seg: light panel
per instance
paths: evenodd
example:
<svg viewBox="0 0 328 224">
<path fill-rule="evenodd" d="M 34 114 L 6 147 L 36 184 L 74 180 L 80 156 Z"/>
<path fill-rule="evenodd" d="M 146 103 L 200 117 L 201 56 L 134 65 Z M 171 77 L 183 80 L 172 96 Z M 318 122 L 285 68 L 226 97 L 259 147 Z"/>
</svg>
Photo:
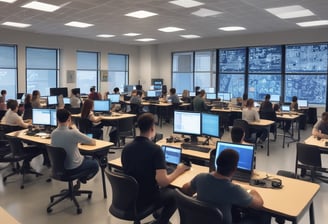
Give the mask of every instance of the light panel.
<svg viewBox="0 0 328 224">
<path fill-rule="evenodd" d="M 151 38 L 140 38 L 142 39 L 137 39 L 134 41 L 147 42 L 154 41 L 157 39 Z"/>
<path fill-rule="evenodd" d="M 235 26 L 231 26 L 227 27 L 224 27 L 218 28 L 219 30 L 226 31 L 237 31 L 246 30 L 246 28 L 245 27 Z"/>
<path fill-rule="evenodd" d="M 124 15 L 127 16 L 128 16 L 141 19 L 144 18 L 145 18 L 149 17 L 154 16 L 159 14 L 143 10 L 139 10 L 139 11 L 132 12 Z"/>
<path fill-rule="evenodd" d="M 11 3 L 13 3 L 17 1 L 18 0 L 0 0 L 0 2 Z"/>
<path fill-rule="evenodd" d="M 116 35 L 107 34 L 98 34 L 97 37 L 106 38 L 116 37 L 114 36 Z"/>
<path fill-rule="evenodd" d="M 308 27 L 321 26 L 328 25 L 328 20 L 318 20 L 316 21 L 311 21 L 296 23 L 298 26 L 304 27 Z"/>
<path fill-rule="evenodd" d="M 313 12 L 308 9 L 307 9 L 300 5 L 290 5 L 292 6 L 279 7 L 275 8 L 271 8 L 265 9 L 265 10 L 274 15 L 282 19 L 287 19 L 304 17 L 316 15 Z"/>
<path fill-rule="evenodd" d="M 191 14 L 201 17 L 205 17 L 218 15 L 222 13 L 222 12 L 212 10 L 204 8 L 202 8 L 197 11 L 191 13 Z"/>
<path fill-rule="evenodd" d="M 184 30 L 184 29 L 176 27 L 166 27 L 158 29 L 159 31 L 166 32 L 175 32 Z"/>
<path fill-rule="evenodd" d="M 11 22 L 10 21 L 2 23 L 2 25 L 14 27 L 21 28 L 25 28 L 31 26 L 31 24 L 27 24 L 23 23 Z"/>
<path fill-rule="evenodd" d="M 38 10 L 48 12 L 53 12 L 59 9 L 61 7 L 59 6 L 58 6 L 46 3 L 35 1 L 31 1 L 33 2 L 30 2 L 26 4 L 21 6 L 21 7 L 26 8 Z"/>
<path fill-rule="evenodd" d="M 187 34 L 189 35 L 179 35 L 182 37 L 187 39 L 191 39 L 200 38 L 200 36 L 191 34 Z"/>
<path fill-rule="evenodd" d="M 65 24 L 67 26 L 82 28 L 85 28 L 90 27 L 95 25 L 76 21 L 73 21 Z"/>
<path fill-rule="evenodd" d="M 172 4 L 173 4 L 186 8 L 190 8 L 199 6 L 204 4 L 204 3 L 192 0 L 176 0 L 168 2 Z"/>
<path fill-rule="evenodd" d="M 142 34 L 139 33 L 127 33 L 122 35 L 126 36 L 137 36 Z"/>
</svg>

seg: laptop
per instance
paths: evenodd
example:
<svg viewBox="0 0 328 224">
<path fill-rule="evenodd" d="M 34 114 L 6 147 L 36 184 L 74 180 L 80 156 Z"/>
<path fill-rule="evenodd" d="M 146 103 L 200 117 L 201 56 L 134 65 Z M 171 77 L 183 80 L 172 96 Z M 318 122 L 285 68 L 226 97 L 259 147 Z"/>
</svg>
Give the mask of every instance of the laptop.
<svg viewBox="0 0 328 224">
<path fill-rule="evenodd" d="M 181 148 L 167 145 L 163 145 L 162 148 L 165 158 L 166 163 L 167 171 L 168 174 L 172 173 L 176 168 L 176 167 L 181 161 L 181 156 L 182 150 Z"/>
<path fill-rule="evenodd" d="M 251 179 L 253 173 L 254 165 L 254 145 L 249 144 L 239 144 L 227 142 L 223 142 L 219 141 L 217 143 L 215 160 L 213 161 L 215 164 L 211 166 L 216 169 L 216 161 L 219 155 L 223 150 L 228 149 L 232 149 L 238 152 L 239 156 L 239 160 L 237 165 L 237 169 L 234 174 L 232 178 L 234 180 L 240 181 L 243 182 L 249 182 Z"/>
<path fill-rule="evenodd" d="M 299 110 L 303 109 L 307 109 L 308 107 L 308 101 L 306 100 L 298 100 L 298 109 L 301 109 Z"/>
<path fill-rule="evenodd" d="M 281 107 L 281 111 L 285 113 L 289 113 L 290 111 L 290 106 L 288 105 L 282 105 Z"/>
</svg>

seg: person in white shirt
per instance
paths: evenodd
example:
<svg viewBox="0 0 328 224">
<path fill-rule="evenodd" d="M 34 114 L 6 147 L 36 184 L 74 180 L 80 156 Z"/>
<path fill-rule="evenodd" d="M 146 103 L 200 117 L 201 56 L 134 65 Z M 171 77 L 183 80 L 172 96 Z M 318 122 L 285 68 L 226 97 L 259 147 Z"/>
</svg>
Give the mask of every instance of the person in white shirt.
<svg viewBox="0 0 328 224">
<path fill-rule="evenodd" d="M 7 107 L 8 109 L 1 121 L 2 124 L 12 126 L 18 126 L 24 128 L 28 128 L 29 125 L 31 125 L 31 121 L 24 122 L 24 121 L 21 116 L 20 117 L 17 113 L 18 109 L 18 102 L 15 100 L 10 99 L 7 103 Z"/>
</svg>

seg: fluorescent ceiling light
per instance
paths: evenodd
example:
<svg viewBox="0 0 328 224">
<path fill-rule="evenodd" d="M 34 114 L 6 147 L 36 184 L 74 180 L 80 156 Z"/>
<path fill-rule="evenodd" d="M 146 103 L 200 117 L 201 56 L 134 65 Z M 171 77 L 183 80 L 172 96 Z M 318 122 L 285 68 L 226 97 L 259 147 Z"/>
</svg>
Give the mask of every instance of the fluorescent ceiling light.
<svg viewBox="0 0 328 224">
<path fill-rule="evenodd" d="M 192 0 L 177 0 L 173 1 L 170 1 L 169 3 L 177 5 L 185 8 L 189 8 L 199 6 L 204 4 L 204 3 Z"/>
<path fill-rule="evenodd" d="M 230 26 L 228 27 L 224 27 L 218 28 L 219 30 L 228 31 L 235 31 L 246 30 L 246 28 L 238 26 Z"/>
<path fill-rule="evenodd" d="M 176 27 L 166 27 L 158 29 L 159 31 L 166 32 L 175 32 L 184 30 L 184 29 Z"/>
<path fill-rule="evenodd" d="M 308 27 L 319 26 L 328 25 L 328 20 L 319 20 L 315 21 L 311 21 L 305 22 L 295 23 L 298 25 L 302 27 Z"/>
<path fill-rule="evenodd" d="M 0 2 L 13 3 L 18 0 L 0 0 Z"/>
<path fill-rule="evenodd" d="M 129 36 L 137 36 L 142 34 L 139 33 L 127 33 L 122 35 Z"/>
<path fill-rule="evenodd" d="M 2 23 L 2 25 L 16 27 L 21 28 L 25 28 L 31 26 L 31 24 L 18 23 L 14 22 L 6 22 Z"/>
<path fill-rule="evenodd" d="M 133 12 L 132 12 L 124 15 L 127 16 L 138 18 L 141 19 L 141 18 L 145 18 L 157 15 L 159 14 L 151 12 L 148 11 L 141 10 Z"/>
<path fill-rule="evenodd" d="M 85 23 L 81 22 L 74 21 L 67 23 L 64 25 L 69 26 L 81 28 L 86 28 L 91 26 L 95 26 L 92 24 Z"/>
<path fill-rule="evenodd" d="M 145 42 L 155 41 L 157 39 L 149 38 L 142 38 L 140 39 L 136 39 L 136 41 Z"/>
<path fill-rule="evenodd" d="M 303 17 L 311 16 L 315 15 L 313 12 L 299 5 L 290 5 L 292 6 L 279 7 L 275 8 L 271 8 L 265 9 L 265 10 L 278 17 L 282 19 L 298 18 Z"/>
<path fill-rule="evenodd" d="M 188 39 L 200 38 L 200 36 L 191 34 L 187 35 L 179 35 L 182 37 Z"/>
<path fill-rule="evenodd" d="M 212 10 L 204 8 L 202 8 L 197 11 L 190 13 L 197 16 L 202 17 L 214 16 L 223 13 L 221 12 Z"/>
<path fill-rule="evenodd" d="M 61 7 L 59 6 L 58 6 L 46 3 L 35 1 L 31 1 L 33 2 L 30 2 L 20 7 L 26 8 L 38 10 L 48 12 L 53 12 L 59 9 Z"/>
<path fill-rule="evenodd" d="M 115 37 L 115 35 L 107 34 L 100 34 L 98 35 L 97 36 L 97 37 L 106 38 Z"/>
</svg>

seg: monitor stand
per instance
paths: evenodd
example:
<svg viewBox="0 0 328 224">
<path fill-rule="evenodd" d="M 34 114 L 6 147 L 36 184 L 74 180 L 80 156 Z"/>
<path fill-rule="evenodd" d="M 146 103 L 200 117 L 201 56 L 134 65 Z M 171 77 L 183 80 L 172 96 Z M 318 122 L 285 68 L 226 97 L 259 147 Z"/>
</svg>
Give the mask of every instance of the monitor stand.
<svg viewBox="0 0 328 224">
<path fill-rule="evenodd" d="M 209 145 L 209 140 L 212 138 L 209 136 L 204 137 L 206 138 L 202 143 L 202 145 Z"/>
<path fill-rule="evenodd" d="M 198 144 L 198 140 L 197 135 L 190 135 L 190 143 L 193 144 Z"/>
</svg>

